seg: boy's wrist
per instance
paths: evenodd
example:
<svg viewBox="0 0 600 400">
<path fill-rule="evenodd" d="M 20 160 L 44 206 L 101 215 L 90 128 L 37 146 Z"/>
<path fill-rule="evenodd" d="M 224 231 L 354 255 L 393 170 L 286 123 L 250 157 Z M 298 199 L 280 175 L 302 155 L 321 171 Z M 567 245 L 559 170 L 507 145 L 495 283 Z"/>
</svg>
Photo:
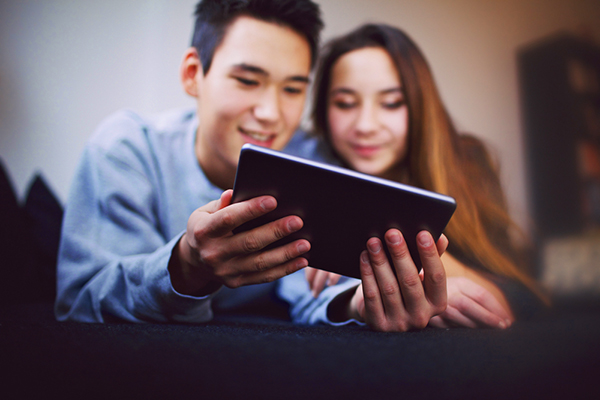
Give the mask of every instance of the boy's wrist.
<svg viewBox="0 0 600 400">
<path fill-rule="evenodd" d="M 359 318 L 357 310 L 353 310 L 353 304 L 352 300 L 356 292 L 358 286 L 356 286 L 346 290 L 334 297 L 328 306 L 327 311 L 327 317 L 332 322 L 344 322 L 353 319 L 359 320 Z"/>
<path fill-rule="evenodd" d="M 174 248 L 171 257 L 168 268 L 171 278 L 171 283 L 173 287 L 178 293 L 191 296 L 198 297 L 206 296 L 215 292 L 223 285 L 219 282 L 214 280 L 212 277 L 202 273 L 200 268 L 196 267 L 189 261 L 191 250 L 185 239 L 185 233 Z"/>
</svg>

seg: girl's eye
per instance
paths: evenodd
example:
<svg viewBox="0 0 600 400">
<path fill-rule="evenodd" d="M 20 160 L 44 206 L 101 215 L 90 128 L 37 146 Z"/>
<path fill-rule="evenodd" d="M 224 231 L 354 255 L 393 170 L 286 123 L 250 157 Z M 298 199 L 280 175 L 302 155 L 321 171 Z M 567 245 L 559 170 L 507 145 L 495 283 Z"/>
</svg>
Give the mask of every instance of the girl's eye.
<svg viewBox="0 0 600 400">
<path fill-rule="evenodd" d="M 397 109 L 401 107 L 405 104 L 405 101 L 403 100 L 399 100 L 395 102 L 391 102 L 383 103 L 382 105 L 384 108 L 392 110 Z"/>
<path fill-rule="evenodd" d="M 258 85 L 258 81 L 240 77 L 235 77 L 235 79 L 243 85 L 246 86 L 256 86 Z"/>
<path fill-rule="evenodd" d="M 353 107 L 357 105 L 355 104 L 357 103 L 351 102 L 336 101 L 332 103 L 338 108 L 344 110 L 353 108 Z"/>
</svg>

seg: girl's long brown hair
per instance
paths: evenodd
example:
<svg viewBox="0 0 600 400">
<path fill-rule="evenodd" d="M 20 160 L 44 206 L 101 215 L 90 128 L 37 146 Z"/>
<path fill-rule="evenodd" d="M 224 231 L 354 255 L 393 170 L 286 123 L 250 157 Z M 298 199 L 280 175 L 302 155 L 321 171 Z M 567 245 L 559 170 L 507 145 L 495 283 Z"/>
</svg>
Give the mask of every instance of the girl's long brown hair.
<svg viewBox="0 0 600 400">
<path fill-rule="evenodd" d="M 508 214 L 496 171 L 484 146 L 472 136 L 459 135 L 455 129 L 438 93 L 431 71 L 424 57 L 413 41 L 403 32 L 397 28 L 381 24 L 366 24 L 346 35 L 329 42 L 325 47 L 320 60 L 315 79 L 312 116 L 315 133 L 322 135 L 331 146 L 327 112 L 332 67 L 341 56 L 351 51 L 367 47 L 379 47 L 387 51 L 393 61 L 402 83 L 409 114 L 408 153 L 404 161 L 411 184 L 425 189 L 452 196 L 456 199 L 457 209 L 446 229 L 450 243 L 449 252 L 495 274 L 517 280 L 526 285 L 530 290 L 544 298 L 533 280 L 525 271 L 514 256 L 516 248 L 508 237 L 510 233 L 518 230 Z"/>
</svg>

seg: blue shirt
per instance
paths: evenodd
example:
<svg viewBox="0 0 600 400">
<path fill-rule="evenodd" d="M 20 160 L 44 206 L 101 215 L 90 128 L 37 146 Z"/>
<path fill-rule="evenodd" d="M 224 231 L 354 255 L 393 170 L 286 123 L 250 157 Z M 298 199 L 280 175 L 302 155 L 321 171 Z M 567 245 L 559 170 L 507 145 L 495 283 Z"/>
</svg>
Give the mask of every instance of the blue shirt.
<svg viewBox="0 0 600 400">
<path fill-rule="evenodd" d="M 204 322 L 210 320 L 214 313 L 248 304 L 275 291 L 276 295 L 290 304 L 290 313 L 293 321 L 306 324 L 331 323 L 327 317 L 327 305 L 336 295 L 359 283 L 353 279 L 343 279 L 340 284 L 325 289 L 317 300 L 312 297 L 302 270 L 276 282 L 231 289 L 224 287 L 209 296 L 196 297 L 180 294 L 173 289 L 167 267 L 174 247 L 186 229 L 187 220 L 194 210 L 220 197 L 222 191 L 207 179 L 195 156 L 194 146 L 198 122 L 194 110 L 174 110 L 146 119 L 130 111 L 121 111 L 106 119 L 91 137 L 85 148 L 75 175 L 65 210 L 57 269 L 57 293 L 55 312 L 57 320 L 74 320 L 86 322 L 102 322 L 113 320 L 169 322 Z M 299 131 L 284 150 L 288 153 L 320 161 L 330 160 L 321 142 Z"/>
</svg>

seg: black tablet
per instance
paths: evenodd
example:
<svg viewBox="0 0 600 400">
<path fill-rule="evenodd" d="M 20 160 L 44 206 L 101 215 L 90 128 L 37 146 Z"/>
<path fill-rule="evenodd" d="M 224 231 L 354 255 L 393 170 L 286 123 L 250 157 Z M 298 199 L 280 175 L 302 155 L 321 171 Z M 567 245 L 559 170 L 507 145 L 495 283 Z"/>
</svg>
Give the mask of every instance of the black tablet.
<svg viewBox="0 0 600 400">
<path fill-rule="evenodd" d="M 437 240 L 447 225 L 456 207 L 455 200 L 450 197 L 338 167 L 300 158 L 246 143 L 241 150 L 234 186 L 233 203 L 264 195 L 273 195 L 279 204 L 274 211 L 240 226 L 234 232 L 241 232 L 289 215 L 297 215 L 303 219 L 304 225 L 302 229 L 275 243 L 269 247 L 278 246 L 300 238 L 307 239 L 311 244 L 311 249 L 305 256 L 312 267 L 360 279 L 359 259 L 368 239 L 375 236 L 384 239 L 385 232 L 391 228 L 397 228 L 402 232 L 414 261 L 419 269 L 421 265 L 416 246 L 416 234 L 422 230 L 427 230 Z"/>
</svg>

